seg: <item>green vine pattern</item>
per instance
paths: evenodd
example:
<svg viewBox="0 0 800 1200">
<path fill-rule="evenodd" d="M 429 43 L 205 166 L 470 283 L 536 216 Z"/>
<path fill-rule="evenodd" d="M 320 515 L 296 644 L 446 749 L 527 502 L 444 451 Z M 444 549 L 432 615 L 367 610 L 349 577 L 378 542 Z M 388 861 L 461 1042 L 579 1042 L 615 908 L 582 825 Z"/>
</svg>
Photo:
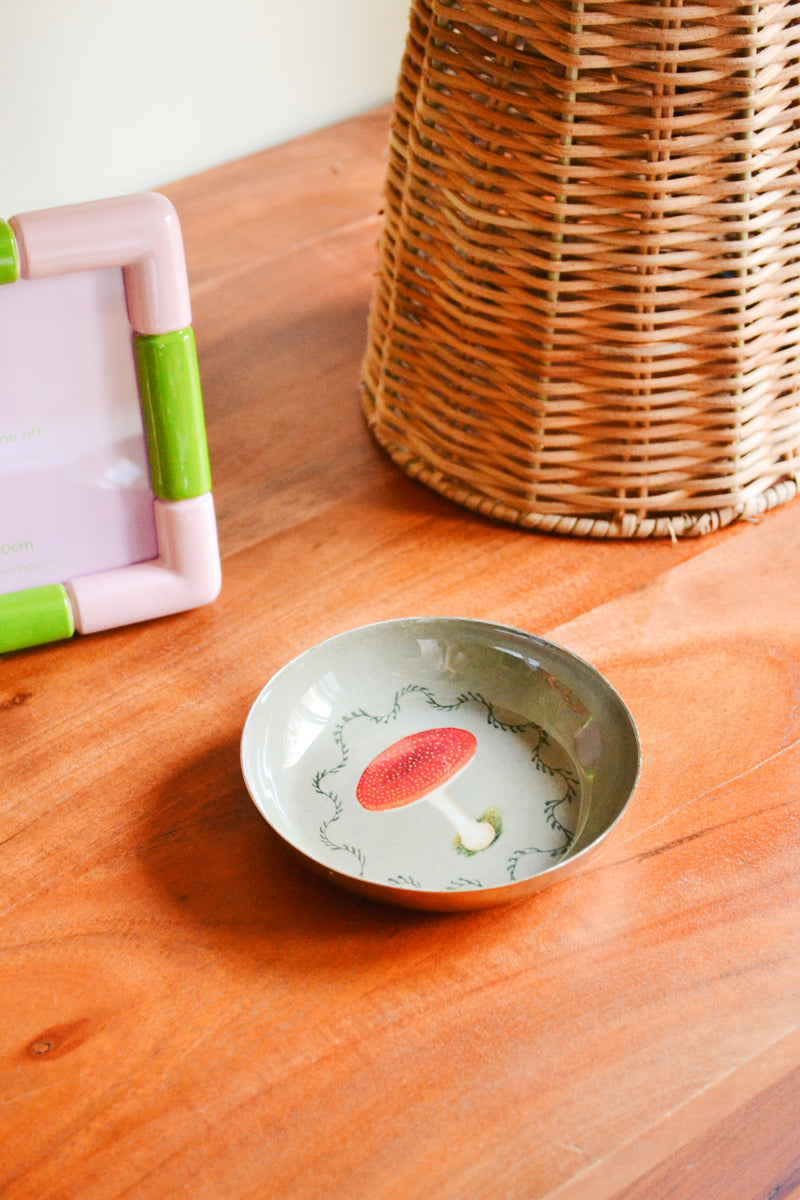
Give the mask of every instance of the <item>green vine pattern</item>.
<svg viewBox="0 0 800 1200">
<path fill-rule="evenodd" d="M 545 849 L 534 846 L 515 851 L 509 858 L 507 867 L 510 882 L 516 881 L 519 863 L 524 859 L 533 855 L 545 855 L 556 861 L 562 857 L 572 844 L 573 835 L 559 819 L 557 813 L 564 805 L 571 806 L 579 799 L 579 784 L 573 773 L 566 768 L 558 769 L 551 768 L 542 762 L 535 751 L 531 760 L 536 769 L 547 774 L 552 778 L 560 778 L 566 787 L 563 795 L 546 801 L 544 809 L 545 820 L 549 827 L 562 836 L 561 844 L 551 849 Z"/>
<path fill-rule="evenodd" d="M 426 704 L 440 712 L 456 712 L 468 703 L 484 708 L 487 724 L 494 729 L 515 734 L 536 734 L 538 739 L 531 752 L 531 761 L 535 769 L 564 782 L 564 795 L 548 800 L 545 805 L 545 819 L 549 827 L 562 836 L 562 844 L 551 850 L 531 847 L 515 851 L 508 859 L 507 870 L 511 882 L 515 881 L 519 862 L 532 855 L 547 855 L 554 859 L 561 857 L 572 843 L 573 835 L 557 816 L 563 805 L 571 806 L 579 797 L 578 783 L 573 773 L 566 768 L 554 768 L 542 761 L 539 750 L 550 745 L 549 735 L 543 727 L 532 721 L 513 724 L 502 721 L 497 715 L 493 704 L 480 693 L 471 691 L 461 693 L 450 703 L 442 703 L 428 686 L 417 684 L 408 684 L 396 692 L 390 711 L 380 714 L 370 713 L 364 708 L 356 709 L 347 714 L 334 729 L 333 738 L 339 753 L 339 760 L 333 767 L 317 772 L 313 779 L 313 791 L 330 802 L 332 812 L 319 826 L 319 839 L 329 850 L 350 854 L 357 864 L 359 877 L 364 877 L 366 858 L 362 850 L 347 843 L 336 841 L 330 831 L 342 815 L 343 805 L 335 786 L 334 776 L 346 767 L 350 756 L 346 738 L 347 729 L 352 722 L 363 719 L 376 726 L 388 726 L 399 717 L 404 699 L 413 694 L 423 697 Z M 484 886 L 480 880 L 461 878 L 452 880 L 445 891 Z M 398 876 L 387 881 L 398 886 L 422 887 L 413 877 Z"/>
</svg>

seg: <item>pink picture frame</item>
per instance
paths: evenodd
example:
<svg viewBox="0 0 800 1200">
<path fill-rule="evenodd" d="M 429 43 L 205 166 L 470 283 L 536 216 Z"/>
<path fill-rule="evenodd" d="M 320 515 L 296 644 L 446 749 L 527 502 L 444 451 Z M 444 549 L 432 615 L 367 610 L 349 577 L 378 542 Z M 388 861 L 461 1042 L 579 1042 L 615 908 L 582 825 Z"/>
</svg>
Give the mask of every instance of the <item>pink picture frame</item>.
<svg viewBox="0 0 800 1200">
<path fill-rule="evenodd" d="M 182 237 L 176 210 L 165 196 L 153 192 L 22 214 L 0 222 L 0 653 L 165 616 L 214 601 L 221 587 L 221 568 L 201 392 Z"/>
</svg>

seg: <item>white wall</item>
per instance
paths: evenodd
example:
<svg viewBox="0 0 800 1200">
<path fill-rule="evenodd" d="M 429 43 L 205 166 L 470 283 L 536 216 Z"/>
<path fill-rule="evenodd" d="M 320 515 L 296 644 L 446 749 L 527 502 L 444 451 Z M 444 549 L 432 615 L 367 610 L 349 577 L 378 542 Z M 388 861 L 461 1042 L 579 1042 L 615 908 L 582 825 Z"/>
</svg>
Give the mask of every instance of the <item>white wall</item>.
<svg viewBox="0 0 800 1200">
<path fill-rule="evenodd" d="M 0 7 L 0 111 L 3 115 L 2 155 L 0 159 L 0 215 L 152 188 L 353 115 L 392 97 L 407 30 L 409 0 L 2 0 Z"/>
</svg>

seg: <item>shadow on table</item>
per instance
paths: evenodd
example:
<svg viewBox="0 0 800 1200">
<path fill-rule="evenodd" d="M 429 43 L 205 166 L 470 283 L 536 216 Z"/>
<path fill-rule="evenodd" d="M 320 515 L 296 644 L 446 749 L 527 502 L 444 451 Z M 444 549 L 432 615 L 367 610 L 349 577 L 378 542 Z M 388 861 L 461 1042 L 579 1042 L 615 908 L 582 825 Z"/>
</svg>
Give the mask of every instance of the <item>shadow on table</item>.
<svg viewBox="0 0 800 1200">
<path fill-rule="evenodd" d="M 267 943 L 291 948 L 321 971 L 329 960 L 340 965 L 344 941 L 351 961 L 360 944 L 371 961 L 384 954 L 396 954 L 395 935 L 414 935 L 425 928 L 470 918 L 451 915 L 441 916 L 382 905 L 345 893 L 296 861 L 253 805 L 240 774 L 238 741 L 220 744 L 202 758 L 191 763 L 158 792 L 140 849 L 141 860 L 157 888 L 161 888 L 196 930 L 212 936 L 228 954 L 257 956 Z"/>
</svg>

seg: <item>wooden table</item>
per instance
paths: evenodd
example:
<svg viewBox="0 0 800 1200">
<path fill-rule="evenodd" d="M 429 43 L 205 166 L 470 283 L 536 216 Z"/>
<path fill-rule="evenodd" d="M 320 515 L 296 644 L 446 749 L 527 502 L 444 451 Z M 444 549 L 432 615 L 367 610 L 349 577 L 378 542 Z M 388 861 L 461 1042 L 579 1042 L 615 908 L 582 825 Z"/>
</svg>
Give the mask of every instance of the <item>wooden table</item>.
<svg viewBox="0 0 800 1200">
<path fill-rule="evenodd" d="M 178 207 L 187 247 L 223 556 L 224 592 L 214 605 L 169 619 L 10 655 L 0 665 L 3 776 L 0 989 L 0 1193 L 5 1200 L 324 1200 L 785 1200 L 800 1196 L 800 504 L 698 541 L 606 544 L 546 537 L 497 525 L 450 504 L 402 475 L 371 442 L 359 409 L 357 378 L 375 262 L 389 111 L 382 110 L 164 189 Z M 632 807 L 584 872 L 516 906 L 437 916 L 385 907 L 340 892 L 293 861 L 250 802 L 238 768 L 239 738 L 251 701 L 274 671 L 317 641 L 362 623 L 412 614 L 465 615 L 523 627 L 566 645 L 599 666 L 630 704 L 642 737 L 644 769 Z"/>
</svg>

